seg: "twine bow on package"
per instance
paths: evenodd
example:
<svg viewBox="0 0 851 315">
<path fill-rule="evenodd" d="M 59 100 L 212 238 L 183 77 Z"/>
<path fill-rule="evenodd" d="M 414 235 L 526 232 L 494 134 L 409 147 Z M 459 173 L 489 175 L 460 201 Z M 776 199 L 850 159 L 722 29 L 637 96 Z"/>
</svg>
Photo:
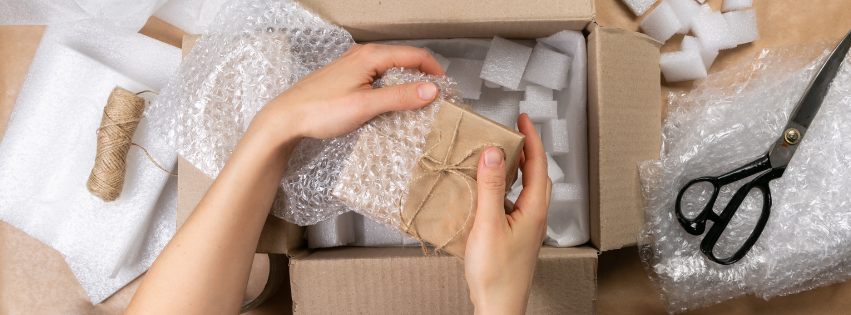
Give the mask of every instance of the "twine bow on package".
<svg viewBox="0 0 851 315">
<path fill-rule="evenodd" d="M 782 177 L 770 183 L 772 206 L 766 227 L 750 251 L 739 261 L 730 265 L 720 265 L 706 258 L 699 248 L 703 236 L 690 235 L 679 224 L 674 214 L 674 204 L 679 190 L 692 178 L 722 174 L 763 155 L 788 121 L 790 113 L 835 45 L 829 44 L 809 44 L 763 50 L 726 70 L 711 74 L 708 79 L 698 82 L 690 93 L 671 95 L 668 106 L 668 116 L 663 126 L 663 147 L 660 161 L 648 161 L 641 164 L 640 169 L 647 223 L 638 240 L 640 254 L 650 277 L 659 290 L 669 312 L 674 313 L 718 303 L 741 295 L 752 294 L 766 299 L 794 293 L 851 279 L 851 145 L 851 67 L 847 59 L 836 77 L 820 110 Z M 722 235 L 714 251 L 720 257 L 729 256 L 740 247 L 753 230 L 761 213 L 761 193 L 750 193 Z M 745 180 L 721 188 L 714 210 L 719 212 Z M 700 193 L 684 196 L 683 204 L 703 204 Z"/>
<path fill-rule="evenodd" d="M 475 218 L 476 202 L 476 170 L 482 151 L 489 147 L 497 147 L 503 150 L 507 170 L 506 183 L 512 183 L 516 177 L 520 154 L 525 138 L 522 134 L 443 99 L 459 93 L 450 89 L 455 83 L 446 78 L 423 75 L 414 71 L 395 68 L 387 71 L 381 79 L 375 83 L 378 88 L 410 82 L 424 81 L 436 83 L 442 92 L 435 102 L 420 109 L 385 113 L 368 122 L 360 130 L 358 138 L 334 188 L 333 195 L 355 207 L 355 211 L 366 215 L 383 224 L 394 227 L 415 239 L 433 244 L 436 250 L 442 250 L 463 259 L 467 236 Z"/>
</svg>

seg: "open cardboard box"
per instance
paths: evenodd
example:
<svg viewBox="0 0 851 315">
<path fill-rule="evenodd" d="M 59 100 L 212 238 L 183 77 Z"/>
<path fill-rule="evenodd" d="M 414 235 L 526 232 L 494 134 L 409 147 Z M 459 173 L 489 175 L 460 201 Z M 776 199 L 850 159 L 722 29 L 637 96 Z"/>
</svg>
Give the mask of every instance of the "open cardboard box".
<svg viewBox="0 0 851 315">
<path fill-rule="evenodd" d="M 597 256 L 599 252 L 634 245 L 644 219 L 638 179 L 637 162 L 659 158 L 661 124 L 659 68 L 660 43 L 643 34 L 598 26 L 595 22 L 594 2 L 589 0 L 545 0 L 530 2 L 515 0 L 491 1 L 487 7 L 480 3 L 440 0 L 424 3 L 413 1 L 391 1 L 379 2 L 364 0 L 336 1 L 301 0 L 304 5 L 332 23 L 342 26 L 359 42 L 382 40 L 473 37 L 484 38 L 500 37 L 533 39 L 548 36 L 562 30 L 583 30 L 587 33 L 588 65 L 588 130 L 591 245 L 572 248 L 542 247 L 535 274 L 527 312 L 535 314 L 552 313 L 595 314 Z M 283 253 L 291 256 L 290 271 L 295 314 L 384 313 L 472 313 L 472 306 L 464 276 L 463 262 L 451 256 L 424 256 L 419 248 L 341 248 L 308 250 L 302 237 L 304 229 L 270 215 L 261 235 L 257 252 Z M 183 223 L 213 182 L 181 157 L 179 161 L 178 208 L 178 227 Z M 184 54 L 189 51 L 197 36 L 187 36 L 184 40 Z"/>
</svg>

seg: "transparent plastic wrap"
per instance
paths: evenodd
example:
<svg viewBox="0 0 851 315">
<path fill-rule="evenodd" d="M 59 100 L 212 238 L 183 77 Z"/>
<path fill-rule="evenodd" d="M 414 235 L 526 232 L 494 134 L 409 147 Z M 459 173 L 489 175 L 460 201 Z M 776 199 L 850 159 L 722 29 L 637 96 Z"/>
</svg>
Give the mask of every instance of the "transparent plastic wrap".
<svg viewBox="0 0 851 315">
<path fill-rule="evenodd" d="M 792 110 L 832 49 L 832 44 L 809 44 L 763 50 L 726 70 L 711 74 L 708 79 L 697 83 L 690 93 L 674 94 L 669 98 L 668 115 L 662 130 L 663 144 L 661 161 L 642 162 L 639 168 L 647 222 L 638 239 L 640 255 L 669 312 L 673 313 L 713 304 L 745 294 L 754 294 L 766 299 L 851 279 L 851 196 L 847 193 L 851 185 L 851 146 L 845 140 L 851 132 L 851 69 L 847 60 L 834 82 L 826 100 L 797 152 L 782 177 L 770 183 L 772 202 L 771 214 L 762 235 L 747 255 L 737 263 L 725 266 L 710 261 L 700 252 L 699 245 L 704 235 L 690 235 L 678 223 L 674 214 L 674 205 L 678 191 L 692 178 L 723 174 L 764 154 L 785 125 Z M 714 251 L 720 257 L 728 256 L 738 249 L 754 228 L 761 211 L 761 194 L 753 193 L 747 197 L 721 237 Z M 721 188 L 714 210 L 719 212 L 745 180 Z M 704 204 L 708 192 L 691 189 L 683 198 L 683 204 Z M 685 217 L 696 215 L 685 211 Z"/>
<path fill-rule="evenodd" d="M 269 101 L 306 75 L 342 55 L 354 42 L 349 34 L 341 28 L 328 23 L 293 1 L 258 1 L 237 0 L 228 2 L 181 64 L 181 68 L 146 114 L 154 124 L 163 127 L 164 136 L 172 142 L 180 155 L 208 176 L 215 178 L 220 172 L 256 113 Z M 341 161 L 346 157 L 345 146 L 347 135 L 339 139 L 318 140 L 309 139 L 302 142 L 296 149 L 288 165 L 288 173 L 281 186 L 294 176 L 306 176 L 315 180 L 324 180 L 331 169 L 324 165 L 314 164 L 313 173 L 303 170 L 307 163 L 317 163 L 313 158 Z M 309 203 L 298 206 L 309 211 L 321 209 L 322 202 L 334 202 L 312 196 L 303 196 Z M 279 191 L 274 213 L 281 215 L 283 207 L 283 193 Z M 322 218 L 310 221 L 289 219 L 293 222 L 304 224 L 316 223 Z"/>
<path fill-rule="evenodd" d="M 346 199 L 356 212 L 363 214 L 380 223 L 396 230 L 402 225 L 400 214 L 400 205 L 404 204 L 408 185 L 413 175 L 413 169 L 419 157 L 423 152 L 426 138 L 431 129 L 432 123 L 442 101 L 447 100 L 456 104 L 463 104 L 457 85 L 451 78 L 429 75 L 410 69 L 392 68 L 373 84 L 374 88 L 384 87 L 413 82 L 430 82 L 437 85 L 439 93 L 435 101 L 419 109 L 384 113 L 371 120 L 359 129 L 361 140 L 353 147 L 350 158 L 355 160 L 382 161 L 382 163 L 359 166 L 341 175 L 345 178 L 344 184 L 336 182 L 332 185 L 323 187 L 333 187 L 333 197 Z"/>
</svg>

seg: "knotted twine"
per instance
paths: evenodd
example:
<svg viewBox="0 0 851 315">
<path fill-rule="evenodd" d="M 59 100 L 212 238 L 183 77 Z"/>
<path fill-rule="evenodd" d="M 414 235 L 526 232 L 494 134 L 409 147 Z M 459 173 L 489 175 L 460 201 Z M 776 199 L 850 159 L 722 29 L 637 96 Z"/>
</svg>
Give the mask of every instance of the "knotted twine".
<svg viewBox="0 0 851 315">
<path fill-rule="evenodd" d="M 97 130 L 97 150 L 94 166 L 87 182 L 87 189 L 94 195 L 107 202 L 115 201 L 122 192 L 126 171 L 126 161 L 130 146 L 134 145 L 140 148 L 145 153 L 149 160 L 162 170 L 173 176 L 177 176 L 161 167 L 144 148 L 132 142 L 132 138 L 142 117 L 145 107 L 145 100 L 137 95 L 150 91 L 143 91 L 135 94 L 120 87 L 116 86 L 110 95 L 105 106 L 100 126 Z"/>
<path fill-rule="evenodd" d="M 484 143 L 470 150 L 460 159 L 454 163 L 450 163 L 449 159 L 454 149 L 463 117 L 468 109 L 465 105 L 458 117 L 450 142 L 443 160 L 440 160 L 430 155 L 442 141 L 439 129 L 432 129 L 438 133 L 438 140 L 436 144 L 426 150 L 418 157 L 417 165 L 424 174 L 411 180 L 409 187 L 417 181 L 430 176 L 437 176 L 430 186 L 426 195 L 419 203 L 410 219 L 406 221 L 403 211 L 404 206 L 400 198 L 399 210 L 404 232 L 409 235 L 420 243 L 424 254 L 429 254 L 425 241 L 421 238 L 417 229 L 412 229 L 414 222 L 426 203 L 434 194 L 434 190 L 442 179 L 453 175 L 463 180 L 469 190 L 470 204 L 464 224 L 446 241 L 435 245 L 434 252 L 437 254 L 465 230 L 474 212 L 473 188 L 470 183 L 477 180 L 462 171 L 476 171 L 477 167 L 460 165 L 486 147 L 496 147 L 500 149 L 505 157 L 505 150 L 501 144 L 495 143 Z"/>
</svg>

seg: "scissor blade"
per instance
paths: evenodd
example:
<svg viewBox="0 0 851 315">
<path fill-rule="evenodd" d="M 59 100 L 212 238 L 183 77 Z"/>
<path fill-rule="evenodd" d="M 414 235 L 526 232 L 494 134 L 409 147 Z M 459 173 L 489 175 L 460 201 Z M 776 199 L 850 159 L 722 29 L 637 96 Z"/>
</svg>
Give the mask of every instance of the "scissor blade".
<svg viewBox="0 0 851 315">
<path fill-rule="evenodd" d="M 790 121 L 795 123 L 804 128 L 808 128 L 821 106 L 826 96 L 832 82 L 838 73 L 843 61 L 851 46 L 851 32 L 849 32 L 834 50 L 817 75 L 793 112 Z"/>
<path fill-rule="evenodd" d="M 771 166 L 775 168 L 786 166 L 791 160 L 801 140 L 805 136 L 810 125 L 824 101 L 831 84 L 838 73 L 845 57 L 851 47 L 851 32 L 849 32 L 837 46 L 814 79 L 802 98 L 793 111 L 789 121 L 780 136 L 771 147 L 768 153 Z"/>
</svg>

